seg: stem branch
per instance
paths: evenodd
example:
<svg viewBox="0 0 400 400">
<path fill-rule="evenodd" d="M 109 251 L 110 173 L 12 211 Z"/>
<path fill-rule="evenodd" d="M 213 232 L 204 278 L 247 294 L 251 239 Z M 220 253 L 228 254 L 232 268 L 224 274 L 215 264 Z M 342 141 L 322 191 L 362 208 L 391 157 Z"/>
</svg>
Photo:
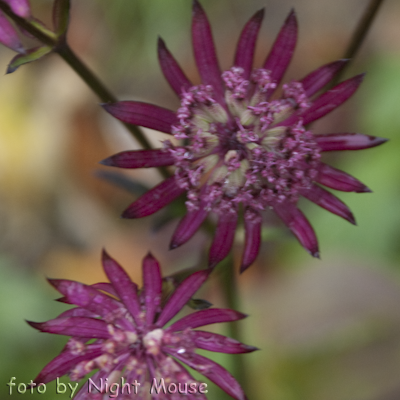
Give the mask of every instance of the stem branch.
<svg viewBox="0 0 400 400">
<path fill-rule="evenodd" d="M 337 74 L 335 78 L 332 82 L 331 87 L 335 86 L 339 82 L 345 71 L 349 66 L 352 61 L 359 50 L 367 35 L 378 12 L 379 8 L 382 4 L 384 0 L 370 0 L 370 1 L 365 10 L 358 23 L 343 57 L 344 59 L 348 59 L 350 60 L 341 71 Z"/>
<path fill-rule="evenodd" d="M 0 1 L 0 9 L 22 29 L 29 33 L 45 45 L 52 47 L 54 52 L 60 55 L 64 60 L 82 79 L 99 98 L 103 102 L 116 102 L 117 98 L 111 93 L 97 77 L 82 61 L 72 50 L 64 38 L 57 39 L 37 27 L 29 21 L 14 14 L 8 4 Z M 124 125 L 138 141 L 144 149 L 151 149 L 152 147 L 140 128 L 134 125 L 124 123 Z M 164 168 L 158 168 L 163 177 L 170 177 L 168 170 Z"/>
</svg>

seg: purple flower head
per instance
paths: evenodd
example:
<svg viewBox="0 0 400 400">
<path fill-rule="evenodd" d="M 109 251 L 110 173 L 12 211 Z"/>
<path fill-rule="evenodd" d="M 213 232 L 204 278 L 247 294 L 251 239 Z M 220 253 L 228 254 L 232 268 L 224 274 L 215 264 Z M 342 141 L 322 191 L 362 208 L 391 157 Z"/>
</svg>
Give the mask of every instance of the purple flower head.
<svg viewBox="0 0 400 400">
<path fill-rule="evenodd" d="M 187 213 L 178 225 L 171 242 L 171 248 L 176 248 L 191 238 L 211 210 L 219 216 L 216 231 L 209 255 L 209 266 L 213 267 L 226 257 L 232 245 L 237 224 L 239 203 L 243 205 L 246 237 L 241 269 L 246 269 L 256 258 L 260 247 L 262 212 L 267 209 L 273 209 L 311 255 L 318 257 L 319 253 L 317 239 L 312 227 L 297 205 L 300 195 L 354 224 L 353 214 L 344 203 L 319 185 L 346 192 L 370 192 L 368 188 L 352 176 L 321 162 L 321 152 L 364 149 L 384 143 L 385 139 L 353 133 L 314 134 L 307 129 L 307 125 L 331 112 L 351 97 L 361 83 L 363 75 L 359 75 L 342 82 L 327 92 L 317 95 L 345 64 L 347 60 L 341 60 L 322 66 L 302 79 L 283 84 L 281 96 L 273 96 L 290 62 L 297 39 L 297 21 L 294 11 L 289 14 L 261 68 L 252 69 L 254 51 L 257 37 L 263 17 L 263 10 L 257 12 L 244 27 L 238 42 L 233 68 L 221 73 L 217 59 L 210 26 L 206 15 L 198 1 L 194 0 L 192 31 L 194 54 L 202 81 L 201 85 L 193 85 L 187 78 L 160 38 L 158 46 L 159 59 L 163 73 L 173 89 L 181 97 L 181 105 L 176 113 L 154 105 L 132 101 L 126 101 L 103 105 L 106 110 L 120 120 L 172 134 L 176 139 L 185 139 L 185 145 L 177 146 L 166 140 L 162 149 L 121 152 L 105 160 L 102 164 L 124 168 L 175 166 L 175 174 L 145 194 L 127 208 L 122 216 L 129 218 L 144 217 L 157 211 L 186 191 L 187 197 Z"/>
<path fill-rule="evenodd" d="M 43 332 L 65 335 L 71 337 L 61 354 L 47 364 L 35 379 L 37 383 L 46 383 L 68 373 L 71 380 L 79 380 L 92 371 L 99 369 L 90 379 L 99 389 L 101 381 L 120 381 L 121 377 L 128 383 L 138 382 L 138 391 L 134 396 L 120 393 L 119 399 L 137 398 L 142 399 L 147 398 L 154 378 L 159 386 L 161 378 L 166 383 L 174 383 L 184 391 L 186 384 L 197 383 L 178 360 L 204 375 L 235 399 L 246 399 L 243 391 L 232 375 L 222 367 L 211 360 L 195 353 L 196 348 L 217 352 L 234 354 L 252 352 L 255 348 L 218 334 L 193 329 L 215 323 L 237 321 L 247 316 L 233 310 L 212 308 L 195 312 L 184 317 L 167 327 L 164 326 L 178 313 L 205 281 L 210 271 L 198 271 L 186 278 L 163 304 L 162 297 L 162 278 L 158 261 L 149 253 L 143 261 L 143 288 L 139 291 L 137 286 L 118 263 L 103 252 L 102 266 L 111 283 L 100 283 L 89 286 L 78 282 L 66 280 L 50 280 L 51 284 L 65 297 L 58 300 L 76 306 L 52 320 L 42 323 L 28 322 L 31 326 Z M 75 399 L 103 399 L 103 395 L 93 385 L 89 393 L 89 386 L 85 384 Z M 190 394 L 165 394 L 162 389 L 159 395 L 151 398 L 170 399 L 191 398 L 206 399 L 200 392 Z M 106 393 L 105 385 L 102 393 Z"/>
</svg>

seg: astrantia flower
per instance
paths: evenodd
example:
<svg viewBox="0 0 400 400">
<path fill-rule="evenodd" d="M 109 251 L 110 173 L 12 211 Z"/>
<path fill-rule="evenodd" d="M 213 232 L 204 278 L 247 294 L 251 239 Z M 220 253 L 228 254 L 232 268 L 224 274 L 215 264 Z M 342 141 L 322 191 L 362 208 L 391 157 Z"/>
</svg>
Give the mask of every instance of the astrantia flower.
<svg viewBox="0 0 400 400">
<path fill-rule="evenodd" d="M 46 383 L 68 373 L 71 380 L 79 380 L 96 368 L 100 370 L 91 377 L 92 382 L 99 388 L 102 380 L 104 396 L 112 382 L 121 382 L 121 376 L 128 385 L 138 381 L 138 392 L 130 395 L 119 393 L 119 399 L 147 399 L 154 379 L 159 387 L 162 378 L 166 386 L 174 383 L 178 391 L 184 392 L 186 386 L 186 394 L 161 392 L 154 398 L 167 399 L 193 398 L 206 399 L 200 392 L 190 394 L 190 384 L 196 382 L 178 360 L 204 375 L 235 399 L 245 399 L 244 393 L 235 379 L 224 368 L 205 357 L 195 353 L 196 348 L 218 352 L 235 354 L 251 352 L 257 349 L 221 335 L 193 329 L 209 324 L 241 320 L 245 315 L 229 309 L 206 309 L 189 314 L 168 327 L 164 327 L 182 308 L 206 280 L 209 272 L 204 270 L 192 274 L 182 282 L 164 304 L 162 304 L 162 278 L 158 261 L 150 254 L 143 260 L 143 288 L 140 292 L 122 267 L 104 252 L 103 257 L 103 268 L 111 283 L 101 283 L 90 286 L 78 282 L 66 280 L 50 280 L 51 284 L 64 296 L 61 301 L 78 306 L 63 313 L 55 319 L 42 323 L 29 322 L 30 325 L 43 332 L 72 336 L 62 353 L 45 366 L 34 381 L 38 383 Z M 103 395 L 93 386 L 90 394 L 88 390 L 88 384 L 85 384 L 75 399 L 103 399 Z"/>
<path fill-rule="evenodd" d="M 203 84 L 195 86 L 189 81 L 160 38 L 158 47 L 159 59 L 163 73 L 173 89 L 181 97 L 181 106 L 176 113 L 166 109 L 141 102 L 127 101 L 104 105 L 107 111 L 122 121 L 162 131 L 185 141 L 183 146 L 175 146 L 166 140 L 162 149 L 123 152 L 104 160 L 102 164 L 124 168 L 176 166 L 175 174 L 148 192 L 128 207 L 123 216 L 127 218 L 143 217 L 156 212 L 183 193 L 187 193 L 187 214 L 180 222 L 172 238 L 171 248 L 183 245 L 195 232 L 211 210 L 218 215 L 216 233 L 210 250 L 209 263 L 212 268 L 226 256 L 231 248 L 237 223 L 239 203 L 244 207 L 245 244 L 241 269 L 247 268 L 255 259 L 259 251 L 262 211 L 272 209 L 292 231 L 306 250 L 314 256 L 319 255 L 317 238 L 309 222 L 297 207 L 298 197 L 303 196 L 320 206 L 354 224 L 353 215 L 345 204 L 319 185 L 346 192 L 370 192 L 365 185 L 346 173 L 320 162 L 321 152 L 364 149 L 381 144 L 386 140 L 356 133 L 343 133 L 316 135 L 309 131 L 306 126 L 337 108 L 355 92 L 364 75 L 358 75 L 315 97 L 345 64 L 347 60 L 341 60 L 322 66 L 302 79 L 283 84 L 281 96 L 273 96 L 290 62 L 297 40 L 297 21 L 294 11 L 290 13 L 262 67 L 252 70 L 253 57 L 256 39 L 263 17 L 263 10 L 256 13 L 245 26 L 239 39 L 233 68 L 221 73 L 217 60 L 210 27 L 206 15 L 197 0 L 194 0 L 192 35 L 195 58 Z"/>
</svg>

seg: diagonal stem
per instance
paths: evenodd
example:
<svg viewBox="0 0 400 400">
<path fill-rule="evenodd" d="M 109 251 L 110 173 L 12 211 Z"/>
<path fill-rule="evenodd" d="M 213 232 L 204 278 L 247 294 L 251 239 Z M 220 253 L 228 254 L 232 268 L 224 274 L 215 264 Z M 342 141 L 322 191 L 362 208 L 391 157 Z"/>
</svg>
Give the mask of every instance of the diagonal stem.
<svg viewBox="0 0 400 400">
<path fill-rule="evenodd" d="M 352 61 L 355 57 L 366 37 L 378 12 L 378 11 L 384 0 L 370 0 L 363 14 L 360 19 L 352 36 L 348 46 L 344 54 L 343 58 L 350 60 L 340 72 L 336 75 L 335 79 L 331 82 L 330 87 L 332 87 L 336 85 L 344 74 L 344 72 L 349 66 Z"/>
<path fill-rule="evenodd" d="M 109 90 L 100 80 L 72 50 L 64 38 L 58 39 L 53 36 L 39 29 L 29 21 L 14 14 L 8 4 L 0 1 L 0 9 L 22 29 L 29 33 L 45 45 L 52 47 L 54 52 L 60 55 L 64 60 L 82 79 L 99 98 L 103 102 L 116 102 L 117 98 Z M 151 149 L 152 147 L 140 128 L 134 125 L 124 123 L 125 127 L 130 131 L 144 149 Z M 167 169 L 163 168 L 159 168 L 160 173 L 166 178 L 170 175 Z"/>
</svg>

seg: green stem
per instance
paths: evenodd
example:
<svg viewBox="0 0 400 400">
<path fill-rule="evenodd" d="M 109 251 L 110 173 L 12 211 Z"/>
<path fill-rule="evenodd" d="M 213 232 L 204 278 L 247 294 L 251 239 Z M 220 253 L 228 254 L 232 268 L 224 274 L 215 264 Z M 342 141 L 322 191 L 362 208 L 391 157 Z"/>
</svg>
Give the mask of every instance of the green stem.
<svg viewBox="0 0 400 400">
<path fill-rule="evenodd" d="M 344 59 L 348 59 L 350 60 L 344 68 L 340 71 L 332 82 L 330 86 L 331 87 L 335 86 L 340 80 L 343 75 L 345 70 L 347 69 L 357 53 L 365 39 L 369 30 L 370 29 L 379 9 L 382 4 L 384 0 L 370 0 L 370 1 L 365 10 L 358 23 L 343 57 Z"/>
<path fill-rule="evenodd" d="M 9 5 L 0 1 L 0 9 L 18 25 L 22 29 L 29 33 L 45 45 L 52 47 L 54 52 L 60 55 L 64 60 L 82 79 L 99 98 L 103 102 L 116 102 L 117 98 L 111 93 L 97 77 L 76 55 L 69 46 L 64 37 L 58 39 L 50 32 L 48 33 L 40 29 L 29 21 L 14 14 L 10 8 Z M 152 147 L 140 128 L 134 125 L 124 123 L 125 127 L 130 131 L 144 149 L 151 149 Z M 159 168 L 160 173 L 165 177 L 171 176 L 166 168 Z"/>
<path fill-rule="evenodd" d="M 229 309 L 238 310 L 240 311 L 240 297 L 237 284 L 237 274 L 234 267 L 234 263 L 232 251 L 231 251 L 227 258 L 222 262 L 219 268 L 221 283 L 225 297 L 226 305 Z M 245 393 L 248 393 L 248 383 L 246 370 L 245 355 L 234 355 L 232 358 L 232 373 L 239 382 L 240 382 L 241 386 Z M 243 321 L 237 321 L 228 323 L 228 336 L 241 342 L 246 342 L 243 339 Z"/>
</svg>

